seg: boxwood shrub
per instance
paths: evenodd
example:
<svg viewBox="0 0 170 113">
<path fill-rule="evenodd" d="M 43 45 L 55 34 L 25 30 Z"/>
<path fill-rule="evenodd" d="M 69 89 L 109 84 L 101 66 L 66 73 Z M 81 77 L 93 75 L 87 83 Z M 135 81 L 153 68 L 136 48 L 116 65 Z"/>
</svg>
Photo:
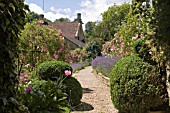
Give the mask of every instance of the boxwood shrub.
<svg viewBox="0 0 170 113">
<path fill-rule="evenodd" d="M 112 101 L 115 107 L 122 113 L 146 113 L 151 107 L 155 107 L 162 104 L 163 100 L 160 96 L 159 87 L 158 89 L 159 80 L 157 80 L 158 76 L 158 75 L 153 66 L 145 62 L 137 55 L 132 55 L 118 61 L 114 67 L 113 68 L 110 74 L 110 81 L 111 95 Z"/>
<path fill-rule="evenodd" d="M 81 84 L 79 82 L 76 78 L 72 77 L 68 77 L 63 81 L 63 85 L 65 86 L 65 92 L 66 92 L 68 96 L 67 100 L 70 102 L 71 106 L 76 106 L 80 104 L 82 102 L 80 101 L 83 95 L 82 90 Z"/>
<path fill-rule="evenodd" d="M 66 70 L 70 70 L 72 73 L 72 68 L 68 63 L 61 61 L 48 61 L 50 62 L 46 62 L 39 64 L 41 65 L 38 65 L 36 72 L 36 76 L 37 76 L 41 79 L 45 80 L 49 79 L 53 80 L 54 77 L 61 78 L 63 78 L 64 72 Z"/>
</svg>

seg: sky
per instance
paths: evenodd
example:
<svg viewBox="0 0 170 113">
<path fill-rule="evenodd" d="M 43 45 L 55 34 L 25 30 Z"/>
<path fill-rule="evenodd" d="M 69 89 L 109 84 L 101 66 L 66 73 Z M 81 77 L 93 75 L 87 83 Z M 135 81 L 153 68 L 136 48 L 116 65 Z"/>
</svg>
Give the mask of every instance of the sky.
<svg viewBox="0 0 170 113">
<path fill-rule="evenodd" d="M 44 17 L 52 21 L 56 20 L 54 19 L 64 18 L 68 18 L 72 21 L 77 17 L 77 13 L 81 13 L 81 16 L 83 23 L 86 23 L 90 21 L 94 22 L 97 21 L 101 21 L 102 19 L 102 18 L 101 14 L 105 11 L 111 6 L 115 4 L 118 5 L 119 5 L 125 2 L 128 3 L 132 0 L 25 0 L 25 3 L 29 5 L 30 10 L 36 13 L 40 14 L 44 14 Z"/>
</svg>

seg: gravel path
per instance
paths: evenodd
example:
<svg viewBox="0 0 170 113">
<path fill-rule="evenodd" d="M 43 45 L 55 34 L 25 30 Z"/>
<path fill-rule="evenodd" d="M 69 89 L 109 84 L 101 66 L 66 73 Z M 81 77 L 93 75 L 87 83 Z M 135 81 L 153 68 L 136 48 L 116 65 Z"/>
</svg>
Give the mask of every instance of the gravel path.
<svg viewBox="0 0 170 113">
<path fill-rule="evenodd" d="M 92 67 L 90 66 L 84 69 L 79 71 L 79 72 L 74 74 L 73 76 L 78 79 L 81 84 L 83 88 L 83 93 L 82 104 L 78 107 L 77 107 L 75 111 L 71 112 L 72 113 L 106 113 L 118 113 L 118 112 L 114 107 L 111 101 L 110 93 L 110 89 L 109 86 L 108 81 L 106 81 L 100 76 L 94 73 Z"/>
</svg>

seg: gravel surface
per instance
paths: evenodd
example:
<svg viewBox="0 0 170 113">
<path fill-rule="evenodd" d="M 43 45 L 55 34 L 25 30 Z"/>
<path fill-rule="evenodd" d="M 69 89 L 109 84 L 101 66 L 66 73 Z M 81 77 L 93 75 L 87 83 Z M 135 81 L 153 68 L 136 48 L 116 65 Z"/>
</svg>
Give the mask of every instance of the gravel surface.
<svg viewBox="0 0 170 113">
<path fill-rule="evenodd" d="M 81 84 L 83 88 L 83 93 L 82 104 L 75 108 L 75 111 L 71 112 L 72 113 L 107 113 L 118 113 L 118 110 L 114 108 L 113 103 L 112 105 L 110 94 L 109 81 L 107 79 L 103 79 L 103 77 L 99 75 L 94 72 L 91 66 L 89 66 L 84 69 L 79 71 L 79 72 L 76 73 L 75 72 L 73 76 L 78 79 Z"/>
</svg>

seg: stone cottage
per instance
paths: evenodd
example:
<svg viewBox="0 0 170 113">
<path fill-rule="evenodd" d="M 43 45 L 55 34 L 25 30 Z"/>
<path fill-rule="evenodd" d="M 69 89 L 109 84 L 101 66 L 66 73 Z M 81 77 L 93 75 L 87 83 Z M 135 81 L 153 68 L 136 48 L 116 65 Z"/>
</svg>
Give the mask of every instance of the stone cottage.
<svg viewBox="0 0 170 113">
<path fill-rule="evenodd" d="M 62 32 L 63 38 L 64 38 L 66 42 L 68 42 L 69 45 L 72 50 L 77 48 L 80 47 L 84 47 L 85 43 L 85 39 L 83 30 L 82 25 L 83 24 L 81 18 L 81 13 L 77 13 L 77 18 L 72 22 L 52 22 L 48 23 L 48 25 L 53 27 L 57 29 L 57 30 L 61 30 Z"/>
</svg>

